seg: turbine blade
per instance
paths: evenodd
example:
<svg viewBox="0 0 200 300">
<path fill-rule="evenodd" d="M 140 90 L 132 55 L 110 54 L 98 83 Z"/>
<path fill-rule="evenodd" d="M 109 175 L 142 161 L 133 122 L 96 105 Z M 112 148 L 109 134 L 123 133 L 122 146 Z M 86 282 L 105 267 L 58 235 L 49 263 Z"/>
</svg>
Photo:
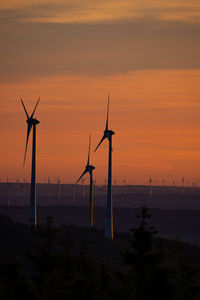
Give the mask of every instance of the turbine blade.
<svg viewBox="0 0 200 300">
<path fill-rule="evenodd" d="M 88 158 L 87 165 L 89 165 L 90 157 L 90 153 L 91 139 L 91 133 L 90 135 L 89 141 L 89 145 Z"/>
<path fill-rule="evenodd" d="M 28 120 L 29 118 L 29 116 L 26 109 L 22 99 L 21 98 L 21 102 L 27 117 Z"/>
<path fill-rule="evenodd" d="M 109 105 L 110 99 L 110 95 L 108 92 L 108 100 L 107 109 L 107 113 L 106 126 L 106 130 L 108 130 L 108 124 L 109 110 Z"/>
<path fill-rule="evenodd" d="M 76 182 L 76 185 L 80 180 L 80 179 L 89 171 L 85 170 Z"/>
<path fill-rule="evenodd" d="M 39 98 L 36 104 L 32 114 L 31 117 L 32 119 L 33 117 L 33 116 L 37 107 L 38 104 L 40 100 L 40 98 Z"/>
<path fill-rule="evenodd" d="M 23 167 L 25 165 L 26 155 L 28 143 L 30 133 L 32 126 L 32 124 L 28 124 L 27 127 L 27 136 L 25 150 L 24 158 Z"/>
<path fill-rule="evenodd" d="M 104 140 L 106 138 L 105 134 L 104 134 L 101 140 L 95 149 L 94 152 L 97 150 L 100 145 Z"/>
</svg>

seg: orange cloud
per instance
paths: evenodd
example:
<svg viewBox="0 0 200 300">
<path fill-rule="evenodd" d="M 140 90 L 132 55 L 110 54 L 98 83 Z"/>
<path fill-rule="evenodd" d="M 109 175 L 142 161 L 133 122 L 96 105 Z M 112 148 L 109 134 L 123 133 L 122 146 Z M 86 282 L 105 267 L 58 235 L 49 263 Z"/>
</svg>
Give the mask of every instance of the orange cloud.
<svg viewBox="0 0 200 300">
<path fill-rule="evenodd" d="M 80 23 L 103 22 L 114 21 L 123 19 L 144 18 L 152 17 L 164 21 L 180 21 L 193 22 L 195 17 L 195 22 L 198 22 L 200 14 L 200 5 L 198 1 L 194 0 L 189 1 L 183 0 L 176 0 L 172 1 L 166 0 L 153 0 L 149 1 L 145 0 L 136 1 L 128 0 L 111 0 L 107 1 L 87 0 L 83 1 L 61 0 L 57 1 L 53 0 L 34 0 L 30 1 L 22 0 L 17 1 L 13 0 L 6 0 L 1 6 L 0 10 L 22 10 L 23 13 L 21 19 L 26 22 L 65 23 Z"/>
</svg>

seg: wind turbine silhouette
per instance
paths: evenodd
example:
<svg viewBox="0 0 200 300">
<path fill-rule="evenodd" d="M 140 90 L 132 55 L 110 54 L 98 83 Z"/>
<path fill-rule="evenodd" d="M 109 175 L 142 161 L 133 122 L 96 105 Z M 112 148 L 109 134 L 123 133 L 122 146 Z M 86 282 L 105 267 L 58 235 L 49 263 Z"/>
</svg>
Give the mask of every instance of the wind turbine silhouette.
<svg viewBox="0 0 200 300">
<path fill-rule="evenodd" d="M 61 198 L 61 184 L 60 186 L 61 182 L 59 178 L 58 179 L 58 183 L 57 181 L 58 189 L 58 199 L 60 202 Z"/>
<path fill-rule="evenodd" d="M 26 123 L 27 121 L 27 136 L 25 150 L 23 166 L 25 165 L 26 156 L 28 143 L 29 138 L 32 127 L 33 127 L 33 133 L 32 152 L 32 159 L 31 178 L 31 185 L 30 204 L 30 215 L 29 224 L 31 228 L 35 228 L 37 225 L 37 220 L 36 201 L 36 127 L 40 122 L 36 119 L 33 118 L 36 109 L 40 100 L 40 98 L 39 98 L 32 113 L 30 117 L 29 116 L 26 109 L 22 99 L 21 100 L 22 105 L 26 114 L 27 118 Z"/>
<path fill-rule="evenodd" d="M 107 198 L 106 217 L 106 221 L 105 236 L 108 238 L 113 239 L 113 216 L 112 197 L 112 135 L 116 134 L 115 133 L 114 131 L 108 129 L 109 106 L 110 98 L 110 94 L 108 94 L 107 114 L 106 125 L 103 136 L 99 143 L 94 151 L 96 151 L 102 142 L 107 138 L 109 142 L 109 150 L 108 169 L 108 177 L 107 194 Z"/>
<path fill-rule="evenodd" d="M 80 177 L 77 181 L 76 184 L 78 183 L 83 176 L 87 173 L 91 174 L 90 175 L 90 192 L 89 209 L 89 228 L 92 228 L 94 224 L 93 223 L 93 171 L 95 168 L 94 166 L 90 165 L 90 156 L 91 138 L 91 133 L 90 135 L 89 142 L 89 146 L 88 157 L 87 164 L 84 171 Z"/>
<path fill-rule="evenodd" d="M 184 187 L 185 183 L 185 181 L 184 176 L 182 179 L 182 191 L 181 192 L 183 197 L 185 193 Z"/>
<path fill-rule="evenodd" d="M 152 180 L 151 175 L 149 181 L 150 188 L 149 195 L 152 196 Z"/>
</svg>

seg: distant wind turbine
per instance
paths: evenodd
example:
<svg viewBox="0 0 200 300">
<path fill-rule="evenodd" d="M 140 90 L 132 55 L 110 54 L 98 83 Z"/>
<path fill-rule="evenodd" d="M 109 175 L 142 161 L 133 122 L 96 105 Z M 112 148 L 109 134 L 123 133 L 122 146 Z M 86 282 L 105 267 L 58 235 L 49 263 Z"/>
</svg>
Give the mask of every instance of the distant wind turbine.
<svg viewBox="0 0 200 300">
<path fill-rule="evenodd" d="M 85 201 L 86 197 L 85 187 L 84 182 L 85 184 L 85 180 L 83 177 L 81 181 L 82 183 L 82 197 L 83 203 Z"/>
<path fill-rule="evenodd" d="M 18 177 L 16 181 L 17 197 L 19 198 L 20 196 L 20 181 Z"/>
<path fill-rule="evenodd" d="M 83 176 L 87 173 L 89 173 L 90 177 L 90 192 L 89 209 L 89 228 L 92 228 L 93 226 L 93 182 L 93 171 L 95 168 L 94 166 L 90 165 L 90 156 L 91 138 L 91 133 L 90 135 L 89 142 L 89 146 L 88 157 L 87 164 L 84 171 L 80 177 L 77 181 L 76 183 L 78 183 Z"/>
<path fill-rule="evenodd" d="M 117 198 L 116 195 L 117 195 L 117 191 L 116 184 L 117 186 L 117 181 L 118 180 L 114 179 L 114 184 L 115 186 L 113 190 L 113 194 L 115 194 L 115 200 Z"/>
<path fill-rule="evenodd" d="M 126 179 L 124 177 L 123 181 L 124 187 L 124 195 L 126 195 Z"/>
<path fill-rule="evenodd" d="M 51 194 L 51 181 L 49 176 L 48 178 L 48 196 L 52 195 Z"/>
<path fill-rule="evenodd" d="M 152 196 L 152 180 L 151 175 L 149 181 L 150 188 L 149 195 Z"/>
<path fill-rule="evenodd" d="M 7 205 L 10 206 L 10 185 L 8 177 L 7 178 Z"/>
<path fill-rule="evenodd" d="M 75 184 L 72 184 L 72 197 L 73 205 L 75 205 L 75 197 L 76 195 L 75 196 L 76 188 L 75 190 L 76 186 Z"/>
<path fill-rule="evenodd" d="M 192 182 L 193 193 L 194 192 L 196 191 L 196 186 L 194 182 Z"/>
<path fill-rule="evenodd" d="M 40 98 L 39 98 L 32 113 L 30 117 L 29 116 L 26 109 L 22 99 L 21 100 L 22 105 L 26 114 L 27 118 L 26 123 L 27 121 L 27 135 L 26 144 L 25 148 L 24 161 L 23 165 L 25 165 L 26 156 L 28 143 L 29 138 L 32 127 L 33 127 L 33 133 L 32 152 L 32 158 L 31 177 L 31 185 L 30 204 L 30 215 L 29 224 L 31 228 L 35 228 L 37 225 L 37 220 L 36 201 L 36 127 L 40 122 L 36 119 L 33 118 L 35 112 L 37 107 L 40 100 Z"/>
<path fill-rule="evenodd" d="M 183 197 L 185 194 L 184 186 L 185 182 L 184 177 L 182 179 L 182 193 L 181 191 Z"/>
<path fill-rule="evenodd" d="M 162 181 L 163 185 L 163 190 L 162 191 L 164 195 L 165 193 L 165 181 L 164 177 Z"/>
<path fill-rule="evenodd" d="M 93 180 L 93 190 L 94 198 L 96 198 L 96 194 L 97 184 L 96 180 Z"/>
<path fill-rule="evenodd" d="M 58 180 L 58 184 L 57 182 L 58 186 L 58 199 L 60 202 L 61 198 L 61 189 L 60 182 L 61 184 L 59 177 Z"/>
<path fill-rule="evenodd" d="M 25 187 L 24 183 L 20 183 L 20 206 L 24 206 L 24 202 L 23 199 L 25 192 Z"/>
<path fill-rule="evenodd" d="M 175 181 L 173 181 L 173 189 L 175 189 Z"/>
<path fill-rule="evenodd" d="M 106 125 L 103 136 L 99 143 L 94 151 L 96 151 L 102 142 L 107 138 L 109 142 L 109 151 L 108 170 L 108 177 L 107 196 L 106 216 L 106 221 L 105 236 L 108 238 L 113 239 L 113 216 L 112 197 L 112 135 L 114 135 L 116 133 L 111 130 L 108 129 L 109 106 L 110 99 L 110 95 L 108 93 L 107 117 L 106 124 Z"/>
</svg>

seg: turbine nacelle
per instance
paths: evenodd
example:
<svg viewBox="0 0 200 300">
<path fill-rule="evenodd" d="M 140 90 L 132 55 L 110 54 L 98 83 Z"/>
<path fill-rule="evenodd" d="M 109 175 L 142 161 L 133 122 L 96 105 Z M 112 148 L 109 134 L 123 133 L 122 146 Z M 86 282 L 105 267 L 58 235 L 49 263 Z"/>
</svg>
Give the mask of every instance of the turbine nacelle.
<svg viewBox="0 0 200 300">
<path fill-rule="evenodd" d="M 106 129 L 104 132 L 104 136 L 109 139 L 111 136 L 115 134 L 115 132 L 111 130 Z"/>
<path fill-rule="evenodd" d="M 86 166 L 85 170 L 90 173 L 95 169 L 95 167 L 91 165 L 86 165 Z"/>
<path fill-rule="evenodd" d="M 94 166 L 90 165 L 86 165 L 84 172 L 82 174 L 76 182 L 76 184 L 80 181 L 83 176 L 88 173 L 91 175 L 93 171 L 95 168 Z"/>
<path fill-rule="evenodd" d="M 27 124 L 32 125 L 30 126 L 35 125 L 36 125 L 40 123 L 37 119 L 32 119 L 30 118 L 26 120 Z"/>
</svg>

